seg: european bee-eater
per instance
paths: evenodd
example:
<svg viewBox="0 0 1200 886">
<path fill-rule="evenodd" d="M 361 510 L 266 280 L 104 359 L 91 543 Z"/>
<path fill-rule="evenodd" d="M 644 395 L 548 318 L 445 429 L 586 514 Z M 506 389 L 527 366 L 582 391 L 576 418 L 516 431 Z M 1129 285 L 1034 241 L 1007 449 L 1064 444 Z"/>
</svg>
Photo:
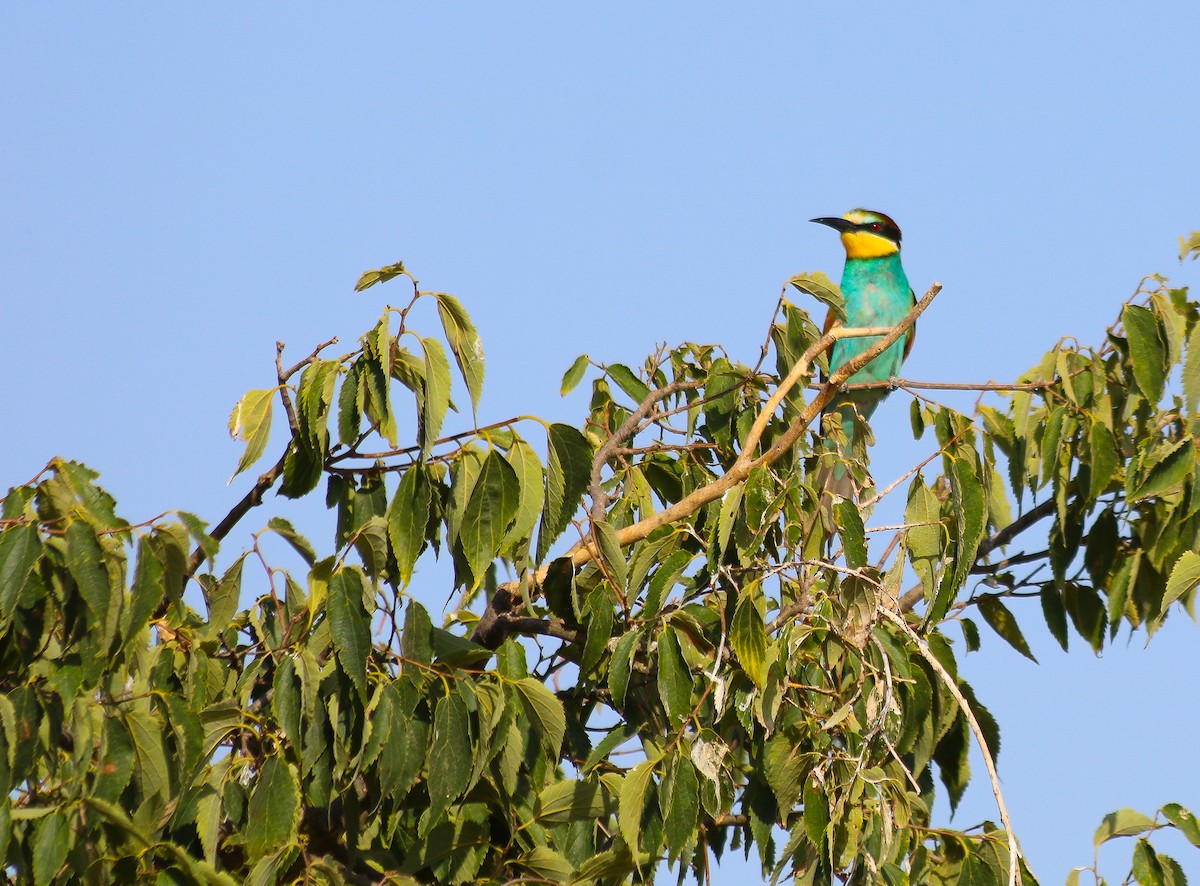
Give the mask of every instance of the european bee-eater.
<svg viewBox="0 0 1200 886">
<path fill-rule="evenodd" d="M 817 218 L 811 220 L 838 230 L 847 256 L 841 283 L 848 327 L 880 327 L 897 325 L 915 305 L 915 296 L 903 269 L 900 256 L 901 231 L 894 221 L 883 213 L 857 208 L 841 218 Z M 864 419 L 868 419 L 889 391 L 885 388 L 843 392 L 829 404 L 825 413 L 838 415 L 847 443 L 844 450 L 830 443 L 830 448 L 838 448 L 842 455 L 832 464 L 825 460 L 818 475 L 826 493 L 848 499 L 854 496 L 855 486 L 845 464 L 854 440 L 854 409 Z M 916 330 L 914 326 L 899 340 L 848 379 L 848 384 L 885 381 L 896 376 L 913 345 Z M 832 347 L 829 364 L 832 373 L 877 342 L 879 336 L 839 339 Z M 825 322 L 826 332 L 833 326 L 835 318 L 831 311 Z"/>
</svg>

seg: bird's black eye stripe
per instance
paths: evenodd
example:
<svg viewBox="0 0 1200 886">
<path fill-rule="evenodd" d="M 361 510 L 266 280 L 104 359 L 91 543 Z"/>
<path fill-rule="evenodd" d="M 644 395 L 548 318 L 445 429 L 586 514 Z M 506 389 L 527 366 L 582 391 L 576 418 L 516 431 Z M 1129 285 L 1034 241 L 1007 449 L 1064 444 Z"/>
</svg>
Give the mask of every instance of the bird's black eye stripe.
<svg viewBox="0 0 1200 886">
<path fill-rule="evenodd" d="M 866 222 L 855 226 L 862 231 L 877 234 L 892 240 L 898 243 L 900 242 L 900 232 L 895 226 L 886 224 L 881 222 Z"/>
</svg>

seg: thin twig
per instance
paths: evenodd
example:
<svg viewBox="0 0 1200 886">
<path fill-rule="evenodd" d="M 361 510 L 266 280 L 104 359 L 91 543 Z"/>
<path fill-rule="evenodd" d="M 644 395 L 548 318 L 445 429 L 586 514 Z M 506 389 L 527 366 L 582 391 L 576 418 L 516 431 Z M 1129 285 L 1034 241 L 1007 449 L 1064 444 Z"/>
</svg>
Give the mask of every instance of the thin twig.
<svg viewBox="0 0 1200 886">
<path fill-rule="evenodd" d="M 618 531 L 617 542 L 624 547 L 643 539 L 660 526 L 675 522 L 694 513 L 746 479 L 755 468 L 771 465 L 791 449 L 821 412 L 841 391 L 846 380 L 905 335 L 942 289 L 941 284 L 935 283 L 895 327 L 836 328 L 825 334 L 807 350 L 766 403 L 756 420 L 735 462 L 721 477 L 689 494 L 669 507 Z M 819 393 L 766 452 L 755 458 L 753 453 L 767 424 L 789 390 L 810 371 L 812 361 L 840 338 L 875 335 L 880 338 L 863 352 L 836 370 L 823 385 Z M 489 646 L 491 632 L 505 601 L 513 597 L 512 588 L 501 584 L 471 637 L 476 642 Z M 561 559 L 569 558 L 572 567 L 577 568 L 598 558 L 597 545 L 581 539 Z M 540 587 L 548 575 L 550 564 L 545 564 L 532 577 L 533 587 Z"/>
<path fill-rule="evenodd" d="M 1019 866 L 1021 851 L 1004 800 L 994 759 L 980 725 L 955 680 L 932 652 L 926 642 L 902 616 L 881 605 L 877 611 L 906 633 L 916 646 L 922 656 L 939 676 L 962 710 L 968 722 L 982 753 L 1007 839 L 1009 851 L 1009 886 L 1019 886 L 1022 882 Z"/>
</svg>

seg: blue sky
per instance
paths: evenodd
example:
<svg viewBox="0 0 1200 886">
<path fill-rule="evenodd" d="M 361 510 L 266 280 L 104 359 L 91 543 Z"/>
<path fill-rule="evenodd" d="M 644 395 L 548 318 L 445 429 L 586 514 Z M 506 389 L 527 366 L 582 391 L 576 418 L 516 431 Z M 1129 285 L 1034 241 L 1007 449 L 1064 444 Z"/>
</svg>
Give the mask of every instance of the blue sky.
<svg viewBox="0 0 1200 886">
<path fill-rule="evenodd" d="M 864 205 L 891 213 L 905 230 L 905 267 L 918 290 L 938 279 L 946 289 L 925 315 L 906 376 L 926 380 L 1011 380 L 1064 335 L 1095 344 L 1141 276 L 1160 271 L 1195 287 L 1198 266 L 1178 266 L 1176 237 L 1200 226 L 1200 190 L 1195 181 L 1194 8 L 1178 3 L 946 4 L 699 4 L 362 4 L 351 11 L 300 3 L 283 7 L 57 4 L 52 12 L 8 6 L 0 14 L 0 218 L 0 318 L 5 368 L 0 381 L 8 428 L 0 455 L 0 487 L 28 480 L 56 453 L 92 464 L 134 521 L 182 507 L 215 522 L 246 489 L 246 477 L 225 486 L 240 453 L 224 432 L 231 406 L 246 389 L 273 385 L 274 340 L 286 340 L 295 359 L 334 333 L 347 344 L 373 323 L 400 285 L 350 292 L 360 271 L 403 259 L 427 288 L 456 293 L 479 325 L 489 361 L 480 421 L 527 413 L 577 422 L 585 397 L 558 398 L 558 379 L 576 354 L 635 362 L 661 341 L 718 341 L 743 363 L 755 361 L 781 282 L 801 270 L 841 271 L 837 238 L 806 220 Z M 1141 635 L 1096 659 L 1080 647 L 1063 656 L 1036 624 L 1028 633 L 1042 664 L 1036 667 L 990 636 L 963 669 L 1005 729 L 1000 768 L 1017 833 L 1046 884 L 1091 861 L 1091 834 L 1103 813 L 1127 804 L 1149 812 L 1171 800 L 1200 811 L 1193 682 L 1200 671 L 1200 628 L 1177 616 L 1145 651 Z M 876 414 L 875 477 L 893 477 L 928 451 L 910 439 L 905 398 L 897 395 Z M 997 817 L 985 781 L 971 790 L 956 824 Z M 321 537 L 332 531 L 322 509 L 269 505 Z M 1200 877 L 1200 851 L 1166 838 L 1158 844 Z M 1131 846 L 1119 846 L 1106 870 L 1119 880 Z M 746 882 L 746 868 L 727 864 L 716 883 Z M 439 609 L 446 591 L 436 586 L 425 601 Z"/>
</svg>

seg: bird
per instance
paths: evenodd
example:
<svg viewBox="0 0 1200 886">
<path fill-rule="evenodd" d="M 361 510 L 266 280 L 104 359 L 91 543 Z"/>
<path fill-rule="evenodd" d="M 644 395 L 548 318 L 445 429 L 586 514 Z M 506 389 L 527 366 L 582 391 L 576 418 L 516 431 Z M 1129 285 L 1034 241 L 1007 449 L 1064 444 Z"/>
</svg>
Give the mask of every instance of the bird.
<svg viewBox="0 0 1200 886">
<path fill-rule="evenodd" d="M 839 232 L 846 258 L 841 284 L 847 327 L 884 327 L 898 325 L 915 305 L 916 299 L 901 263 L 900 251 L 902 235 L 898 225 L 885 213 L 860 208 L 850 211 L 843 217 L 820 217 L 810 221 L 830 227 Z M 829 513 L 834 495 L 847 500 L 855 497 L 856 487 L 847 467 L 847 460 L 853 448 L 855 431 L 854 411 L 864 419 L 868 419 L 889 392 L 887 388 L 840 392 L 824 411 L 825 416 L 837 416 L 846 442 L 826 439 L 825 450 L 839 453 L 833 458 L 823 458 L 817 474 L 824 510 Z M 895 378 L 912 348 L 915 336 L 915 325 L 899 340 L 848 379 L 848 384 L 884 381 Z M 832 348 L 828 365 L 831 374 L 878 342 L 879 336 L 837 339 Z M 822 331 L 827 332 L 835 325 L 836 318 L 831 310 Z"/>
</svg>

